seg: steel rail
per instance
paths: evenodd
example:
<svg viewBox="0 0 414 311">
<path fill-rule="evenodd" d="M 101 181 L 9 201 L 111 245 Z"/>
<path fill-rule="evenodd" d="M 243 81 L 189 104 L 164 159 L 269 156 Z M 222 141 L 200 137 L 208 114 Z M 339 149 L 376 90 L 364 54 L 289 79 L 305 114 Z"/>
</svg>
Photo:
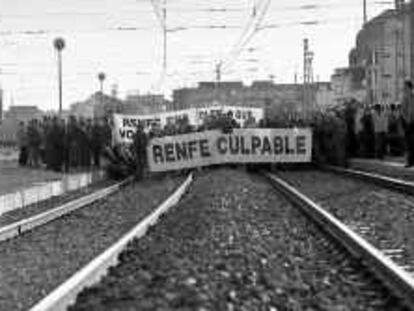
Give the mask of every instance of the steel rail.
<svg viewBox="0 0 414 311">
<path fill-rule="evenodd" d="M 374 173 L 357 170 L 351 169 L 347 169 L 335 166 L 324 165 L 320 165 L 316 167 L 321 170 L 351 177 L 375 184 L 381 187 L 383 187 L 397 191 L 406 194 L 414 195 L 414 182 L 407 181 L 395 178 Z"/>
<path fill-rule="evenodd" d="M 126 247 L 129 242 L 136 238 L 140 238 L 145 235 L 149 227 L 156 224 L 160 216 L 168 211 L 172 206 L 176 205 L 189 187 L 193 180 L 193 176 L 191 173 L 181 186 L 152 213 L 105 251 L 99 255 L 88 264 L 76 273 L 29 310 L 34 311 L 56 311 L 65 310 L 76 301 L 77 295 L 84 289 L 100 281 L 103 276 L 106 275 L 109 268 L 115 266 L 118 262 L 119 255 Z"/>
<path fill-rule="evenodd" d="M 88 205 L 109 195 L 115 192 L 125 185 L 131 182 L 133 178 L 129 178 L 116 184 L 74 200 L 52 209 L 30 217 L 0 228 L 0 242 L 17 237 L 27 231 L 35 229 L 35 228 L 48 223 L 56 219 Z"/>
<path fill-rule="evenodd" d="M 298 207 L 323 230 L 329 234 L 352 254 L 355 258 L 359 260 L 369 269 L 374 273 L 376 277 L 382 281 L 384 285 L 388 287 L 393 294 L 403 300 L 409 308 L 414 310 L 414 279 L 405 271 L 388 258 L 377 249 L 333 216 L 286 182 L 274 175 L 267 173 L 265 175 L 274 187 Z"/>
</svg>

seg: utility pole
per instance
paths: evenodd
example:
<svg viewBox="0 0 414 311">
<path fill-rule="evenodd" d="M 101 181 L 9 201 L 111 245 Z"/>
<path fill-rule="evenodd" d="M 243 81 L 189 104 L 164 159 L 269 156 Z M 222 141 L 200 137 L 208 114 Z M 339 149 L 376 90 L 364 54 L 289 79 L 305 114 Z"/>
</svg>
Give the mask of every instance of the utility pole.
<svg viewBox="0 0 414 311">
<path fill-rule="evenodd" d="M 216 64 L 216 86 L 218 87 L 219 84 L 221 80 L 221 73 L 222 63 L 220 62 Z"/>
<path fill-rule="evenodd" d="M 0 124 L 2 123 L 3 115 L 3 90 L 0 84 Z"/>
<path fill-rule="evenodd" d="M 216 101 L 219 102 L 220 100 L 220 86 L 222 71 L 222 63 L 220 60 L 216 65 L 215 72 L 216 74 L 215 89 L 216 94 L 215 95 Z"/>
<path fill-rule="evenodd" d="M 405 17 L 406 15 L 404 7 L 404 0 L 395 0 L 396 21 L 395 40 L 395 68 L 395 84 L 394 99 L 396 102 L 399 98 L 399 96 L 402 92 L 404 79 L 406 74 L 405 71 L 406 58 L 405 53 L 406 53 L 405 44 Z"/>
<path fill-rule="evenodd" d="M 365 25 L 367 21 L 367 5 L 366 0 L 363 0 L 363 25 Z"/>
<path fill-rule="evenodd" d="M 305 113 L 310 112 L 313 108 L 313 69 L 312 64 L 314 53 L 309 50 L 309 39 L 304 39 L 303 68 L 303 112 Z"/>
<path fill-rule="evenodd" d="M 410 74 L 409 72 L 410 80 L 413 81 L 414 81 L 414 40 L 413 36 L 414 26 L 414 1 L 411 1 L 410 3 L 409 12 L 410 16 L 409 18 L 411 19 L 410 22 L 411 27 L 410 32 L 411 32 L 409 45 L 410 47 L 410 57 L 409 61 L 410 65 Z"/>
<path fill-rule="evenodd" d="M 167 66 L 167 0 L 164 0 L 163 3 L 163 71 L 166 72 Z"/>
</svg>

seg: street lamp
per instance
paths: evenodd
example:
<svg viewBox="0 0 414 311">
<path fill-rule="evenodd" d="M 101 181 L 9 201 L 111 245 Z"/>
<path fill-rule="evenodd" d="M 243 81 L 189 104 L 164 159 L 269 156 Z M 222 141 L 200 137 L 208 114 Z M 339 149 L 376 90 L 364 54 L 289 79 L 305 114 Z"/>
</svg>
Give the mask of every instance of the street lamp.
<svg viewBox="0 0 414 311">
<path fill-rule="evenodd" d="M 105 73 L 104 72 L 100 72 L 98 75 L 98 79 L 100 83 L 100 103 L 101 107 L 103 106 L 103 83 L 106 77 Z M 102 108 L 100 108 L 102 109 L 104 108 Z"/>
<path fill-rule="evenodd" d="M 105 73 L 101 72 L 98 74 L 98 78 L 100 83 L 100 91 L 102 95 L 103 93 L 103 83 L 106 77 Z"/>
<path fill-rule="evenodd" d="M 59 97 L 59 114 L 61 117 L 62 111 L 62 61 L 61 52 L 64 48 L 65 46 L 65 42 L 63 38 L 56 38 L 53 42 L 54 47 L 58 54 L 58 77 Z"/>
</svg>

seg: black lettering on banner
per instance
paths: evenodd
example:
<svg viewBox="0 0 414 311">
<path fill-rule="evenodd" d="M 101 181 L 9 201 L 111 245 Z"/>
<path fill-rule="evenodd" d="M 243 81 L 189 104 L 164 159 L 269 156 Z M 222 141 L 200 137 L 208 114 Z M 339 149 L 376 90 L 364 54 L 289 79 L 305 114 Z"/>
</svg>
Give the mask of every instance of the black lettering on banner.
<svg viewBox="0 0 414 311">
<path fill-rule="evenodd" d="M 122 139 L 128 138 L 126 139 L 132 139 L 135 132 L 134 130 L 130 130 L 120 129 L 119 132 Z"/>
<path fill-rule="evenodd" d="M 250 149 L 247 149 L 246 146 L 245 141 L 245 137 L 241 136 L 240 138 L 241 152 L 244 155 L 249 155 L 250 153 Z"/>
<path fill-rule="evenodd" d="M 287 155 L 292 154 L 296 153 L 295 152 L 295 149 L 294 151 L 291 147 L 290 149 L 290 143 L 289 136 L 285 136 L 285 152 Z"/>
<path fill-rule="evenodd" d="M 127 118 L 123 118 L 122 121 L 123 127 L 125 127 L 129 126 L 129 123 Z"/>
<path fill-rule="evenodd" d="M 306 154 L 306 136 L 297 136 L 296 139 L 296 153 L 299 154 Z"/>
<path fill-rule="evenodd" d="M 189 158 L 192 159 L 193 157 L 193 155 L 197 150 L 196 146 L 197 142 L 198 141 L 190 141 L 188 144 Z"/>
<path fill-rule="evenodd" d="M 239 136 L 230 136 L 229 139 L 229 145 L 231 154 L 238 154 L 240 149 L 239 138 Z"/>
<path fill-rule="evenodd" d="M 283 140 L 280 136 L 276 136 L 274 139 L 274 154 L 277 155 L 283 154 Z"/>
<path fill-rule="evenodd" d="M 252 136 L 251 141 L 252 150 L 252 154 L 256 155 L 256 150 L 260 148 L 261 144 L 261 140 L 260 137 L 256 136 Z"/>
<path fill-rule="evenodd" d="M 208 139 L 203 139 L 199 141 L 200 149 L 200 153 L 202 157 L 210 157 L 211 155 L 210 151 L 209 150 L 209 146 L 208 141 L 209 143 Z"/>
<path fill-rule="evenodd" d="M 188 160 L 187 143 L 185 142 L 181 143 L 175 143 L 175 146 L 177 158 L 178 161 L 183 160 Z"/>
<path fill-rule="evenodd" d="M 262 150 L 261 152 L 263 156 L 266 152 L 267 153 L 270 155 L 272 153 L 270 141 L 269 137 L 265 136 L 263 139 L 263 144 Z"/>
<path fill-rule="evenodd" d="M 175 161 L 174 154 L 174 145 L 172 143 L 168 143 L 164 145 L 165 157 L 167 162 L 173 162 Z"/>
<path fill-rule="evenodd" d="M 222 136 L 217 139 L 217 148 L 220 154 L 226 154 L 228 150 L 226 147 L 227 141 L 226 137 L 225 137 Z"/>
<path fill-rule="evenodd" d="M 164 159 L 162 146 L 158 145 L 153 145 L 153 157 L 154 161 L 156 164 L 160 162 L 164 162 Z"/>
</svg>

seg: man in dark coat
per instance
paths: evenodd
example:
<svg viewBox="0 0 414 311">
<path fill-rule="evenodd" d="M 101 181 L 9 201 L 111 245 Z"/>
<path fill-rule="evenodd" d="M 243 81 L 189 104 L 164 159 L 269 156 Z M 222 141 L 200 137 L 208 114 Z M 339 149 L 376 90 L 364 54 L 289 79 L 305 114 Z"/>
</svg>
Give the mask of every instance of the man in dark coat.
<svg viewBox="0 0 414 311">
<path fill-rule="evenodd" d="M 54 117 L 49 132 L 47 136 L 46 153 L 48 168 L 58 172 L 62 170 L 63 159 L 64 153 L 64 148 L 65 134 L 59 119 L 56 117 Z"/>
<path fill-rule="evenodd" d="M 28 161 L 30 166 L 37 167 L 39 167 L 40 163 L 39 164 L 40 158 L 40 152 L 41 136 L 39 130 L 38 120 L 36 119 L 32 119 L 34 120 L 31 120 L 27 129 L 28 144 L 29 152 L 29 157 Z"/>
<path fill-rule="evenodd" d="M 141 123 L 138 124 L 137 130 L 134 136 L 133 143 L 136 159 L 136 176 L 137 180 L 142 180 L 144 176 L 144 171 L 146 164 L 146 156 L 147 158 L 146 150 L 148 142 L 148 138 Z"/>
<path fill-rule="evenodd" d="M 26 128 L 24 122 L 20 122 L 19 124 L 19 128 L 16 135 L 18 145 L 20 150 L 19 155 L 19 159 L 18 161 L 20 166 L 25 166 L 27 162 L 28 154 L 28 141 Z"/>
<path fill-rule="evenodd" d="M 220 126 L 224 134 L 230 134 L 232 133 L 234 128 L 239 128 L 239 126 L 237 122 L 233 117 L 233 112 L 231 111 L 229 111 L 226 115 L 221 117 L 220 120 Z"/>
<path fill-rule="evenodd" d="M 100 122 L 99 119 L 95 119 L 91 129 L 91 135 L 90 139 L 93 158 L 93 163 L 95 167 L 99 168 L 100 166 L 100 159 L 101 153 L 104 147 L 104 139 L 105 141 L 104 135 L 105 135 L 103 127 Z"/>
</svg>

